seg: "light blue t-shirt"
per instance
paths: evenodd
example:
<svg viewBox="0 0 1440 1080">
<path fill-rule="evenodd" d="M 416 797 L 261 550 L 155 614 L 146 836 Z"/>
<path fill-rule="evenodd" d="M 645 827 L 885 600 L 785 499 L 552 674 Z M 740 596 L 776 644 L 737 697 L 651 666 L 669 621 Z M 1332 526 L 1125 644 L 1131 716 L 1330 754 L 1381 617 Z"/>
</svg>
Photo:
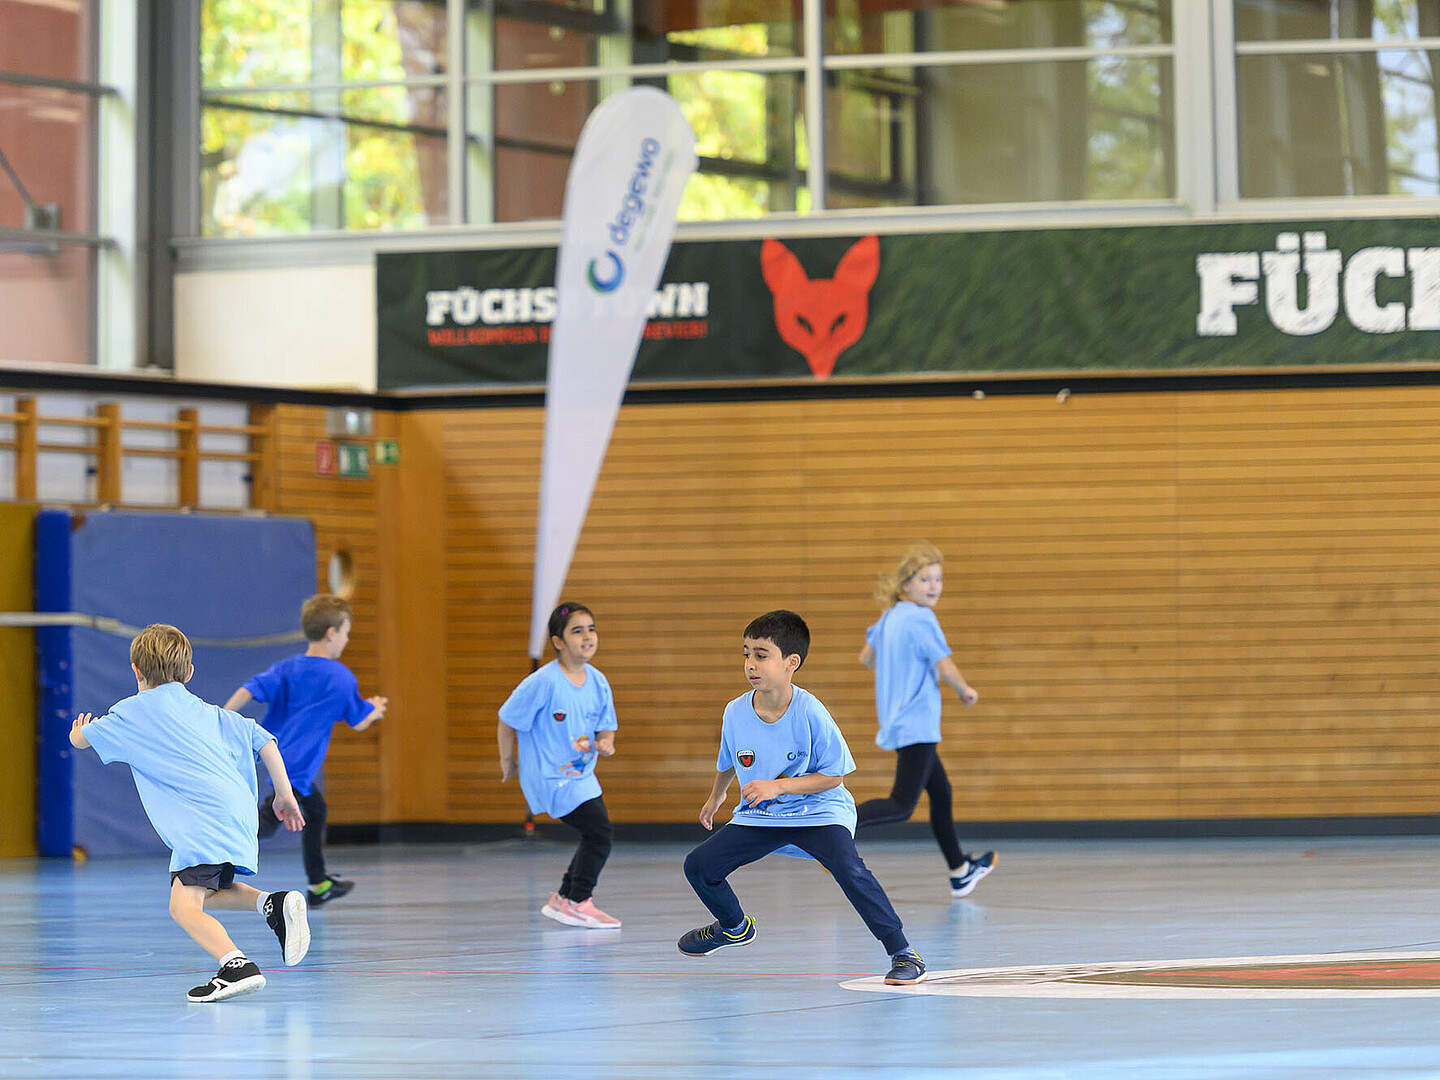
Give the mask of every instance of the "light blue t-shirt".
<svg viewBox="0 0 1440 1080">
<path fill-rule="evenodd" d="M 280 661 L 245 682 L 244 687 L 256 701 L 268 704 L 261 725 L 274 733 L 292 785 L 297 794 L 312 795 L 315 778 L 322 768 L 335 723 L 342 721 L 354 728 L 375 709 L 360 695 L 356 678 L 346 665 L 329 657 L 298 654 Z"/>
<path fill-rule="evenodd" d="M 857 768 L 842 734 L 823 704 L 806 690 L 795 685 L 789 707 L 777 722 L 769 723 L 761 719 L 752 705 L 753 690 L 731 701 L 724 710 L 717 766 L 719 773 L 733 768 L 741 787 L 753 780 L 768 780 L 819 773 L 829 776 L 843 776 Z M 839 824 L 854 834 L 856 823 L 855 801 L 843 783 L 829 790 L 805 794 L 782 794 L 778 798 L 751 805 L 741 799 L 733 813 L 731 824 L 752 826 L 807 827 Z"/>
<path fill-rule="evenodd" d="M 879 731 L 875 741 L 882 749 L 893 750 L 919 743 L 938 743 L 941 739 L 941 695 L 935 665 L 952 653 L 933 609 L 902 599 L 888 609 L 877 622 L 867 629 L 866 640 L 875 652 L 875 694 Z"/>
<path fill-rule="evenodd" d="M 585 685 L 578 687 L 571 683 L 557 662 L 552 660 L 522 680 L 498 711 L 499 719 L 517 732 L 519 745 L 519 781 L 531 812 L 560 818 L 602 793 L 595 771 L 598 753 L 594 745 L 596 732 L 618 729 L 610 684 L 599 670 L 587 664 Z"/>
<path fill-rule="evenodd" d="M 172 682 L 140 692 L 113 705 L 109 712 L 82 729 L 104 764 L 119 761 L 129 765 L 148 818 L 163 842 L 172 849 L 171 872 L 202 864 L 232 863 L 238 874 L 253 875 L 258 864 L 256 755 L 274 737 L 249 718 L 208 703 L 190 693 L 182 683 Z"/>
</svg>

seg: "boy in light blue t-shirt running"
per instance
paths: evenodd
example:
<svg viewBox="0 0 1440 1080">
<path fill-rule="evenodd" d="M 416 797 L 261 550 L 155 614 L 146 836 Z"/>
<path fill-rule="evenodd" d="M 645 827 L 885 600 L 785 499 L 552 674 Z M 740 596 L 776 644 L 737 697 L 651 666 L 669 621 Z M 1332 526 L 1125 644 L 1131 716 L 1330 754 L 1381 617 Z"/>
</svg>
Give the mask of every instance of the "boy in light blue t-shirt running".
<svg viewBox="0 0 1440 1080">
<path fill-rule="evenodd" d="M 258 862 L 255 758 L 264 762 L 276 788 L 276 809 L 288 829 L 299 830 L 304 823 L 274 738 L 248 718 L 204 702 L 185 688 L 194 671 L 190 642 L 173 626 L 157 624 L 146 627 L 131 643 L 130 657 L 139 693 L 114 704 L 106 715 L 81 714 L 74 721 L 69 739 L 77 749 L 94 748 L 104 763 L 123 762 L 130 766 L 145 812 L 163 842 L 172 849 L 170 916 L 221 965 L 210 982 L 189 991 L 189 1002 L 215 1002 L 261 989 L 267 980 L 204 907 L 259 911 L 277 936 L 286 965 L 298 964 L 308 950 L 310 938 L 304 899 L 298 891 L 265 893 L 235 881 L 235 875 L 253 875 Z"/>
<path fill-rule="evenodd" d="M 791 681 L 808 653 L 810 635 L 804 620 L 796 613 L 779 609 L 756 618 L 744 629 L 744 670 L 753 691 L 731 701 L 724 711 L 715 782 L 698 818 L 708 831 L 734 777 L 741 781 L 741 800 L 727 825 L 686 856 L 685 876 L 716 921 L 688 932 L 677 941 L 681 953 L 701 957 L 723 948 L 746 945 L 756 937 L 754 918 L 746 916 L 726 878 L 737 869 L 774 852 L 798 851 L 817 860 L 831 875 L 892 959 L 885 983 L 905 986 L 925 979 L 924 961 L 911 948 L 892 904 L 855 849 L 856 808 L 842 777 L 856 768 L 839 727 L 819 700 Z"/>
</svg>

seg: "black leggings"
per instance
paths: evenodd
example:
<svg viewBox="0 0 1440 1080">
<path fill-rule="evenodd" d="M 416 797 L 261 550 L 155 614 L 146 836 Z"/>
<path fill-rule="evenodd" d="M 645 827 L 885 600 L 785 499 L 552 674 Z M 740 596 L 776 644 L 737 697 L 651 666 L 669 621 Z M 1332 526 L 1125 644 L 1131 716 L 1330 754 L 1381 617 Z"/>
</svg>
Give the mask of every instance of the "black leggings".
<svg viewBox="0 0 1440 1080">
<path fill-rule="evenodd" d="M 581 840 L 558 890 L 560 896 L 576 903 L 583 902 L 591 897 L 599 875 L 607 860 L 612 848 L 613 828 L 601 796 L 585 802 L 560 819 L 580 832 Z"/>
<path fill-rule="evenodd" d="M 953 819 L 951 785 L 934 743 L 917 743 L 898 749 L 895 780 L 889 798 L 869 800 L 857 806 L 857 827 L 907 821 L 915 810 L 922 790 L 928 795 L 931 829 L 951 869 L 959 868 L 967 860 L 961 849 Z"/>
<path fill-rule="evenodd" d="M 324 855 L 328 807 L 320 789 L 316 788 L 310 795 L 295 794 L 305 822 L 302 832 L 302 852 L 305 871 L 310 885 L 319 885 L 328 879 Z M 274 797 L 272 793 L 259 808 L 259 836 L 263 839 L 274 834 L 281 824 L 273 809 Z"/>
</svg>

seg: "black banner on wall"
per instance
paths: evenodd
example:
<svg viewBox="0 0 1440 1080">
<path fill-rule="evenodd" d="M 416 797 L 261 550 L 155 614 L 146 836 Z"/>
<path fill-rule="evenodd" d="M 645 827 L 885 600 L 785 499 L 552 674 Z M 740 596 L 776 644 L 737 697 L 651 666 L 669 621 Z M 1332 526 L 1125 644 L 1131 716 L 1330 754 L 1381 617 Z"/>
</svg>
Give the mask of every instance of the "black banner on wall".
<svg viewBox="0 0 1440 1080">
<path fill-rule="evenodd" d="M 1430 219 L 1384 219 L 675 243 L 654 300 L 631 382 L 804 379 L 922 374 L 983 374 L 1428 363 L 1440 362 L 1440 225 Z M 383 389 L 543 384 L 549 328 L 555 314 L 554 248 L 383 254 L 377 256 L 379 386 Z"/>
</svg>

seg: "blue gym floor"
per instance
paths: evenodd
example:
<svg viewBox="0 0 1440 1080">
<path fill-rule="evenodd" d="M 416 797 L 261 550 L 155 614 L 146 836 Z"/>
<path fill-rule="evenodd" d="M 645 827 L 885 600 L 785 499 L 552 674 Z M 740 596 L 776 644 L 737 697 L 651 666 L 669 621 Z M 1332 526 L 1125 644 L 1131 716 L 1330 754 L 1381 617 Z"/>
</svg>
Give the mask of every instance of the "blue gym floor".
<svg viewBox="0 0 1440 1080">
<path fill-rule="evenodd" d="M 259 962 L 270 983 L 262 992 L 219 1005 L 189 1006 L 183 995 L 215 966 L 168 918 L 164 860 L 0 861 L 0 1076 L 21 1078 L 158 1077 L 590 1077 L 673 1078 L 884 1077 L 1440 1077 L 1440 998 L 1421 996 L 1169 1000 L 943 996 L 919 992 L 863 993 L 840 983 L 885 972 L 887 960 L 826 874 L 814 864 L 774 856 L 732 878 L 760 932 L 754 944 L 695 961 L 676 952 L 674 938 L 708 919 L 679 869 L 687 845 L 618 843 L 595 899 L 625 922 L 621 932 L 565 928 L 538 914 L 572 851 L 558 841 L 520 841 L 464 846 L 332 847 L 331 866 L 358 882 L 353 895 L 312 912 L 313 948 L 300 967 L 283 967 L 274 938 L 258 915 L 222 914 L 237 943 Z M 1440 842 L 1428 839 L 1004 842 L 997 871 L 968 899 L 951 901 L 938 855 L 927 841 L 865 842 L 860 849 L 890 894 L 932 972 L 1022 965 L 1364 952 L 1440 952 Z M 262 851 L 261 888 L 300 885 L 297 853 Z"/>
</svg>

